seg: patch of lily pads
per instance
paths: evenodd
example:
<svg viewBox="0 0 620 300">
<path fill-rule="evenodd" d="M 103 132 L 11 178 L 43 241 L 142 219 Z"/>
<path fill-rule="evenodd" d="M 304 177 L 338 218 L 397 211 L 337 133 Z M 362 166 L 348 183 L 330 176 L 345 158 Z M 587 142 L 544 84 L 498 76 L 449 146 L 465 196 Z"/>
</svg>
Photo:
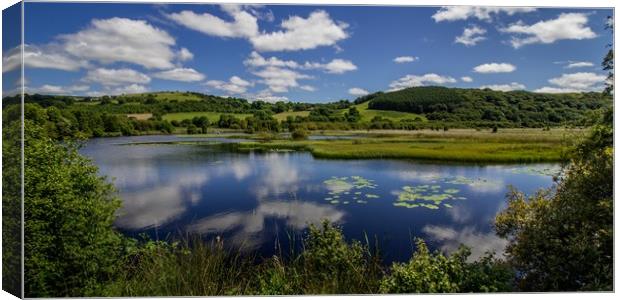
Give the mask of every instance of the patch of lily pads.
<svg viewBox="0 0 620 300">
<path fill-rule="evenodd" d="M 398 193 L 397 201 L 392 204 L 397 207 L 416 208 L 420 207 L 434 210 L 438 209 L 442 206 L 448 208 L 452 208 L 452 205 L 445 202 L 456 200 L 464 200 L 465 198 L 456 196 L 460 191 L 459 189 L 451 188 L 441 190 L 441 187 L 437 185 L 419 185 L 415 186 L 404 186 Z"/>
<path fill-rule="evenodd" d="M 328 196 L 324 198 L 324 199 L 332 204 L 347 204 L 351 203 L 366 204 L 368 199 L 376 199 L 380 198 L 377 194 L 367 193 L 367 190 L 377 188 L 377 184 L 374 183 L 374 180 L 365 178 L 361 176 L 339 177 L 334 176 L 323 182 L 328 191 Z"/>
</svg>

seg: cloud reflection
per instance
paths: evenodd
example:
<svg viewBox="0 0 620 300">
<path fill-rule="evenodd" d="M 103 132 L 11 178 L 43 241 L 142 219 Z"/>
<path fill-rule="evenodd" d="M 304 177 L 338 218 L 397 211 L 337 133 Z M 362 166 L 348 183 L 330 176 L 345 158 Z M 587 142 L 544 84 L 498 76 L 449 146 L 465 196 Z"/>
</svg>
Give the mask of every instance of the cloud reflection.
<svg viewBox="0 0 620 300">
<path fill-rule="evenodd" d="M 468 259 L 470 262 L 476 260 L 485 255 L 488 251 L 493 252 L 497 255 L 502 256 L 508 241 L 497 236 L 492 232 L 484 233 L 476 231 L 473 227 L 465 227 L 459 230 L 449 227 L 436 226 L 432 225 L 428 225 L 423 227 L 422 231 L 429 236 L 431 240 L 441 243 L 440 249 L 445 253 L 451 253 L 457 250 L 461 244 L 468 246 L 471 250 L 471 255 Z"/>
<path fill-rule="evenodd" d="M 238 246 L 252 247 L 256 245 L 261 244 L 266 237 L 264 233 L 265 221 L 270 218 L 283 220 L 287 227 L 297 230 L 301 230 L 306 228 L 311 224 L 318 224 L 323 220 L 327 220 L 333 223 L 341 222 L 345 214 L 333 206 L 301 201 L 271 201 L 260 203 L 253 211 L 247 212 L 235 212 L 219 214 L 204 218 L 188 226 L 187 231 L 201 234 L 222 233 L 232 233 L 229 241 Z"/>
</svg>

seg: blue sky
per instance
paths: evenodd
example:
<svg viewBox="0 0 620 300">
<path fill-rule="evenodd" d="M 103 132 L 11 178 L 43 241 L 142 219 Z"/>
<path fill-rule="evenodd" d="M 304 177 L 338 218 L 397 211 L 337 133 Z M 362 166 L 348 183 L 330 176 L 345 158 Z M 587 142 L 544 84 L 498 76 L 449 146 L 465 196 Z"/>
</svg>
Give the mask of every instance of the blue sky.
<svg viewBox="0 0 620 300">
<path fill-rule="evenodd" d="M 488 87 L 501 90 L 522 89 L 543 92 L 601 91 L 605 76 L 600 64 L 612 35 L 604 29 L 610 9 L 553 9 L 470 7 L 295 6 L 287 5 L 251 6 L 185 5 L 25 3 L 26 87 L 31 92 L 83 95 L 115 94 L 167 90 L 188 90 L 225 96 L 233 96 L 272 101 L 282 100 L 320 102 L 342 99 L 353 99 L 368 92 L 394 90 L 412 86 L 439 85 L 454 87 Z M 16 56 L 12 44 L 4 42 L 3 66 L 9 69 Z M 5 94 L 15 85 L 15 77 L 3 76 Z"/>
</svg>

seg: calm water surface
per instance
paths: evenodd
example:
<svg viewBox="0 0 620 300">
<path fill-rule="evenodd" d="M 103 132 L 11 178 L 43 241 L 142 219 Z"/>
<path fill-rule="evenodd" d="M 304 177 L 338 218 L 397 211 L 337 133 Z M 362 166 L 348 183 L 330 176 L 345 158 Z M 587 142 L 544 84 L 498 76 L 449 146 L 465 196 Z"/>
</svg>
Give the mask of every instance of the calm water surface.
<svg viewBox="0 0 620 300">
<path fill-rule="evenodd" d="M 407 260 L 412 253 L 412 237 L 425 238 L 431 248 L 452 251 L 462 243 L 471 246 L 474 258 L 489 250 L 501 252 L 506 243 L 493 234 L 492 223 L 495 214 L 505 206 L 505 195 L 510 184 L 527 193 L 553 186 L 552 174 L 560 170 L 556 164 L 514 165 L 462 165 L 436 164 L 391 160 L 330 160 L 314 159 L 311 154 L 303 152 L 283 152 L 242 154 L 225 152 L 217 148 L 203 145 L 145 144 L 128 145 L 128 143 L 178 141 L 193 141 L 236 142 L 225 138 L 189 138 L 170 136 L 144 136 L 97 139 L 92 139 L 81 149 L 82 153 L 92 158 L 100 168 L 100 172 L 112 179 L 123 200 L 123 206 L 116 224 L 125 234 L 134 235 L 144 232 L 155 238 L 170 238 L 187 232 L 200 234 L 209 240 L 219 235 L 226 244 L 259 251 L 264 255 L 273 254 L 278 244 L 287 249 L 290 235 L 301 235 L 308 225 L 326 219 L 341 225 L 347 238 L 365 240 L 365 236 L 379 243 L 386 261 Z"/>
</svg>

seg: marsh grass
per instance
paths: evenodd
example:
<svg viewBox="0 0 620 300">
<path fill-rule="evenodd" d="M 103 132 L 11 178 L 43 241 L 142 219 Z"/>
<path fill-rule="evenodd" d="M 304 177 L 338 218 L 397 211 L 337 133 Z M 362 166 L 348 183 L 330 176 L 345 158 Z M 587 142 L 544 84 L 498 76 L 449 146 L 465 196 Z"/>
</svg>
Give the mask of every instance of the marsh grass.
<svg viewBox="0 0 620 300">
<path fill-rule="evenodd" d="M 381 280 L 385 273 L 385 268 L 378 253 L 378 247 L 370 248 L 368 238 L 365 245 L 357 241 L 349 243 L 345 240 L 340 229 L 325 221 L 322 225 L 310 227 L 308 236 L 300 241 L 300 247 L 292 246 L 271 257 L 263 258 L 236 248 L 225 247 L 225 241 L 219 240 L 208 243 L 202 242 L 199 237 L 188 238 L 192 242 L 172 243 L 149 241 L 140 247 L 138 251 L 127 257 L 124 270 L 117 279 L 102 291 L 103 296 L 194 296 L 217 295 L 285 295 L 318 294 L 367 294 L 378 293 Z M 296 245 L 293 240 L 289 245 Z"/>
<path fill-rule="evenodd" d="M 308 141 L 275 140 L 265 143 L 239 143 L 234 149 L 241 151 L 248 151 L 252 150 L 263 151 L 285 149 L 310 151 L 316 158 L 339 159 L 411 159 L 436 161 L 469 162 L 513 163 L 528 162 L 555 162 L 564 160 L 568 145 L 561 140 L 551 141 L 496 139 L 470 139 L 462 138 L 458 139 L 446 138 L 384 138 L 359 138 L 352 140 Z"/>
<path fill-rule="evenodd" d="M 95 294 L 101 296 L 204 296 L 233 295 L 290 295 L 347 294 L 471 292 L 508 291 L 512 289 L 511 282 L 514 275 L 506 265 L 488 255 L 475 262 L 467 262 L 470 252 L 466 247 L 448 256 L 439 252 L 430 252 L 423 241 L 417 240 L 416 250 L 409 261 L 404 263 L 394 263 L 390 266 L 383 263 L 377 240 L 373 248 L 367 236 L 363 241 L 346 241 L 339 227 L 324 221 L 320 226 L 310 225 L 308 233 L 300 242 L 300 248 L 294 246 L 271 257 L 264 258 L 225 247 L 225 241 L 219 240 L 206 244 L 198 238 L 182 244 L 148 241 L 126 258 L 122 273 L 111 283 Z"/>
</svg>

